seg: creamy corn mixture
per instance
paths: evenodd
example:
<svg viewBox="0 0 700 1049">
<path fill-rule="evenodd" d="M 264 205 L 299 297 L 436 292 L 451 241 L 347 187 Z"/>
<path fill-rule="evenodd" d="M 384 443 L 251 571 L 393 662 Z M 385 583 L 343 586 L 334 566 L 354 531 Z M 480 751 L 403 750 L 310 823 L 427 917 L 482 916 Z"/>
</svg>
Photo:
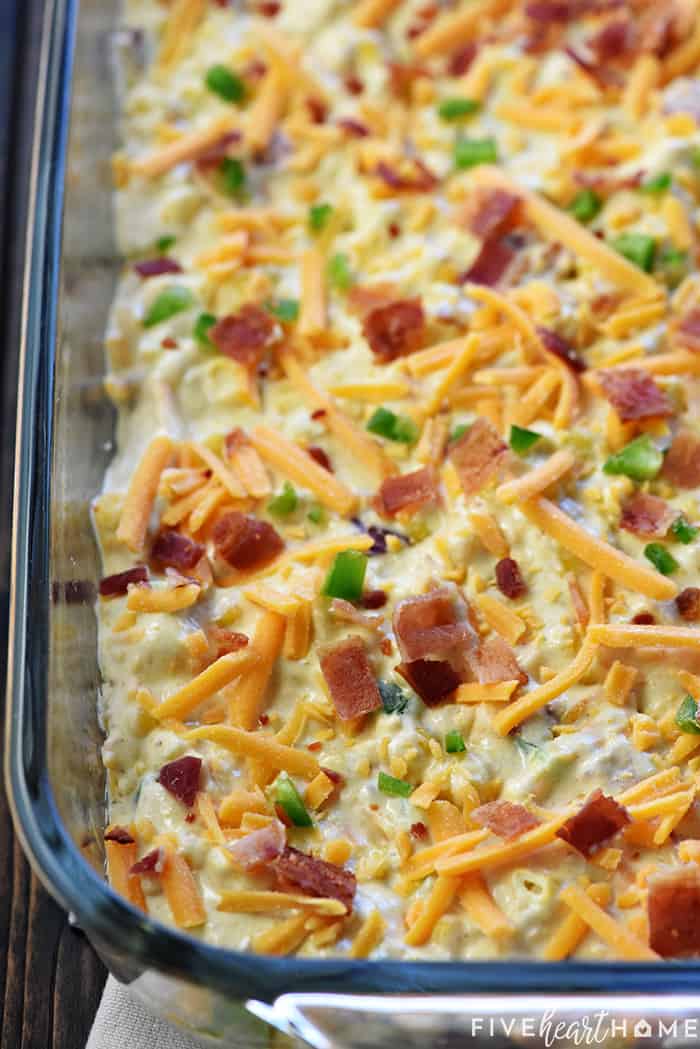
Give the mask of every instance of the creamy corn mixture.
<svg viewBox="0 0 700 1049">
<path fill-rule="evenodd" d="M 680 869 L 697 895 L 700 664 L 699 522 L 700 286 L 696 273 L 700 183 L 699 23 L 692 0 L 664 4 L 486 0 L 465 2 L 285 0 L 281 3 L 127 0 L 123 18 L 142 60 L 120 83 L 122 148 L 114 158 L 116 227 L 125 262 L 107 331 L 108 391 L 118 411 L 115 457 L 93 511 L 105 576 L 98 605 L 110 824 L 106 854 L 111 883 L 151 915 L 213 944 L 280 954 L 426 958 L 647 958 L 672 953 L 651 905 L 654 880 Z M 415 655 L 398 625 L 402 603 L 438 591 L 462 640 Z M 597 788 L 615 801 L 613 822 L 569 824 Z M 299 882 L 283 867 L 289 848 L 326 862 Z M 330 665 L 350 638 L 361 639 L 339 672 Z M 344 891 L 327 888 L 341 867 Z"/>
</svg>

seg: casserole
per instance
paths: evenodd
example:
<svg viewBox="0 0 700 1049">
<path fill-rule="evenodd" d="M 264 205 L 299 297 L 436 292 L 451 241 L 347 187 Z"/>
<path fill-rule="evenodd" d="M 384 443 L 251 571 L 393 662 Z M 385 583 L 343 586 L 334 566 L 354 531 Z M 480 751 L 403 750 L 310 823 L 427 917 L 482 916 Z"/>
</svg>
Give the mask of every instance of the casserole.
<svg viewBox="0 0 700 1049">
<path fill-rule="evenodd" d="M 414 1044 L 437 1044 L 441 1035 L 472 1036 L 467 1021 L 480 1010 L 500 1013 L 503 1004 L 480 998 L 494 989 L 515 998 L 520 1015 L 543 1009 L 546 999 L 522 1000 L 536 991 L 569 1010 L 592 1011 L 587 999 L 562 1000 L 573 992 L 594 995 L 596 1007 L 613 985 L 618 996 L 610 1005 L 623 1017 L 668 1015 L 677 1018 L 696 1008 L 698 963 L 678 965 L 375 962 L 276 960 L 204 946 L 143 916 L 111 892 L 102 879 L 101 833 L 104 825 L 104 791 L 94 699 L 98 683 L 93 604 L 99 569 L 89 522 L 89 501 L 101 484 L 112 432 L 111 410 L 101 391 L 101 338 L 118 265 L 110 243 L 106 181 L 100 182 L 112 146 L 105 79 L 99 76 L 110 26 L 100 6 L 47 5 L 31 178 L 22 326 L 22 352 L 15 505 L 11 655 L 8 695 L 7 772 L 16 825 L 36 871 L 61 904 L 73 912 L 113 972 L 162 1013 L 210 1040 L 249 1046 L 267 1044 L 267 1023 L 298 1029 L 312 1045 L 339 1045 L 406 1044 L 408 1030 L 416 1030 Z M 68 142 L 68 118 L 74 38 L 77 33 L 74 106 L 104 104 L 91 120 L 84 108 Z M 374 1001 L 372 994 L 455 995 L 451 1000 Z M 315 992 L 312 997 L 270 1005 L 283 993 Z M 332 992 L 367 996 L 350 1002 L 332 997 Z M 377 1029 L 365 1025 L 375 1009 L 382 1015 Z M 429 1026 L 421 1032 L 414 1017 L 427 1014 Z M 62 207 L 66 208 L 64 252 L 61 256 Z M 643 1005 L 635 993 L 660 997 Z M 79 214 L 91 217 L 86 229 Z"/>
</svg>

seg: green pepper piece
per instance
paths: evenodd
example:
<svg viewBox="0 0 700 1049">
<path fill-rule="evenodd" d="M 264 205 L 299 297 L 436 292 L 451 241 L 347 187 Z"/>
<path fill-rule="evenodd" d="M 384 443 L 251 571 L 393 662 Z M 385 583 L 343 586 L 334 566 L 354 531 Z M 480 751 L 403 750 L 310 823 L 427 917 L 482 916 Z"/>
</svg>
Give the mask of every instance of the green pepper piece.
<svg viewBox="0 0 700 1049">
<path fill-rule="evenodd" d="M 196 341 L 203 347 L 208 348 L 212 348 L 213 344 L 209 338 L 209 330 L 217 323 L 217 318 L 213 314 L 207 313 L 203 313 L 198 316 L 193 329 L 193 334 Z"/>
<path fill-rule="evenodd" d="M 282 772 L 276 779 L 273 790 L 275 804 L 281 808 L 294 826 L 301 827 L 311 827 L 313 822 L 293 782 L 286 772 Z"/>
<path fill-rule="evenodd" d="M 451 730 L 446 734 L 445 741 L 445 749 L 447 753 L 460 753 L 466 751 L 466 745 L 462 735 L 458 730 Z"/>
<path fill-rule="evenodd" d="M 700 725 L 697 718 L 698 712 L 698 705 L 695 699 L 689 694 L 684 697 L 678 708 L 675 720 L 677 725 L 683 733 L 694 734 L 700 734 Z"/>
<path fill-rule="evenodd" d="M 542 436 L 540 433 L 520 427 L 516 425 L 511 425 L 509 441 L 511 449 L 520 455 L 524 455 Z"/>
<path fill-rule="evenodd" d="M 474 139 L 462 138 L 455 143 L 454 152 L 455 166 L 459 169 L 466 169 L 483 164 L 496 163 L 498 159 L 498 151 L 496 142 L 494 138 Z"/>
<path fill-rule="evenodd" d="M 656 477 L 663 463 L 663 456 L 648 434 L 643 434 L 626 445 L 618 452 L 608 458 L 603 467 L 603 471 L 609 475 L 623 475 L 640 482 Z"/>
<path fill-rule="evenodd" d="M 442 100 L 438 106 L 438 114 L 441 119 L 446 122 L 452 122 L 474 114 L 480 109 L 480 103 L 473 99 L 461 97 L 456 97 Z"/>
<path fill-rule="evenodd" d="M 160 292 L 147 311 L 143 320 L 143 326 L 148 328 L 154 326 L 191 307 L 194 302 L 194 297 L 189 288 L 178 285 L 173 285 Z"/>
<path fill-rule="evenodd" d="M 378 789 L 382 792 L 390 796 L 402 797 L 406 798 L 410 796 L 414 789 L 412 785 L 403 780 L 394 777 L 380 771 L 378 775 Z"/>
<path fill-rule="evenodd" d="M 695 539 L 700 531 L 698 527 L 691 525 L 682 514 L 670 525 L 670 533 L 680 542 L 687 545 Z"/>
<path fill-rule="evenodd" d="M 214 65 L 208 69 L 205 75 L 205 83 L 207 88 L 225 101 L 239 103 L 245 99 L 246 91 L 244 81 L 226 67 L 222 65 Z"/>
<path fill-rule="evenodd" d="M 654 238 L 645 234 L 635 233 L 625 233 L 616 238 L 612 243 L 613 248 L 645 272 L 652 272 L 656 250 L 656 242 Z"/>
<path fill-rule="evenodd" d="M 678 563 L 666 547 L 659 543 L 650 543 L 645 547 L 644 552 L 645 557 L 649 560 L 660 573 L 664 575 L 670 575 L 677 571 L 679 567 Z"/>
<path fill-rule="evenodd" d="M 325 596 L 343 599 L 352 602 L 356 602 L 361 598 L 368 559 L 365 554 L 356 550 L 345 550 L 337 553 L 323 585 L 322 592 Z"/>
<path fill-rule="evenodd" d="M 276 516 L 284 517 L 294 512 L 297 508 L 299 499 L 296 491 L 289 481 L 285 481 L 282 491 L 272 498 L 267 505 L 268 512 Z"/>
<path fill-rule="evenodd" d="M 580 191 L 573 199 L 568 206 L 568 210 L 580 223 L 587 223 L 593 220 L 597 216 L 601 209 L 603 203 L 601 199 L 593 189 L 588 188 Z"/>
</svg>

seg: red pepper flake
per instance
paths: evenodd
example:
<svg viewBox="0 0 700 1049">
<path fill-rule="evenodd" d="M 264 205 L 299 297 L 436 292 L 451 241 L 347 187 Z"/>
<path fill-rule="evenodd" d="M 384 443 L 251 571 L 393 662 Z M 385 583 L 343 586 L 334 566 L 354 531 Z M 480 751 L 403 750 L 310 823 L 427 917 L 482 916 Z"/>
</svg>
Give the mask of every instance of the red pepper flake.
<svg viewBox="0 0 700 1049">
<path fill-rule="evenodd" d="M 388 234 L 392 239 L 396 239 L 400 235 L 401 231 L 400 226 L 395 222 L 391 222 L 388 227 Z"/>
<path fill-rule="evenodd" d="M 190 824 L 196 821 L 196 814 L 192 811 L 185 814 L 185 822 Z"/>
<path fill-rule="evenodd" d="M 655 624 L 656 620 L 653 614 L 649 612 L 641 612 L 633 616 L 630 623 L 637 625 L 651 625 Z"/>
<path fill-rule="evenodd" d="M 451 55 L 447 64 L 447 70 L 449 76 L 456 77 L 462 76 L 468 71 L 477 54 L 477 46 L 473 42 L 468 44 Z"/>
<path fill-rule="evenodd" d="M 332 473 L 333 469 L 330 459 L 324 449 L 318 446 L 309 446 L 306 450 L 309 455 L 313 459 L 322 467 L 326 470 Z"/>
<path fill-rule="evenodd" d="M 393 644 L 390 638 L 384 637 L 380 642 L 380 649 L 383 655 L 388 656 L 392 655 L 393 651 Z"/>
<path fill-rule="evenodd" d="M 418 840 L 426 840 L 428 836 L 428 829 L 423 822 L 419 821 L 411 825 L 410 830 L 411 836 Z"/>
<path fill-rule="evenodd" d="M 361 79 L 356 74 L 350 74 L 345 78 L 344 83 L 346 90 L 351 94 L 355 96 L 362 94 L 364 90 L 364 85 Z"/>
<path fill-rule="evenodd" d="M 176 349 L 178 344 L 177 340 L 172 337 L 168 336 L 163 338 L 161 342 L 162 348 L 169 349 Z"/>
<path fill-rule="evenodd" d="M 134 584 L 139 584 L 148 582 L 148 572 L 145 565 L 138 565 L 125 571 L 108 576 L 100 580 L 99 587 L 99 594 L 104 597 L 121 596 L 127 593 L 129 585 Z"/>
<path fill-rule="evenodd" d="M 126 828 L 119 826 L 115 826 L 105 833 L 104 838 L 105 841 L 111 841 L 122 845 L 131 844 L 136 841 Z"/>
<path fill-rule="evenodd" d="M 314 124 L 323 124 L 326 120 L 328 109 L 324 102 L 320 99 L 310 96 L 305 101 L 306 106 Z"/>
<path fill-rule="evenodd" d="M 306 746 L 309 751 L 315 752 L 319 751 L 322 747 L 321 741 L 313 741 Z"/>
<path fill-rule="evenodd" d="M 257 11 L 260 15 L 267 18 L 274 18 L 280 13 L 282 4 L 276 0 L 263 0 L 258 5 Z"/>
<path fill-rule="evenodd" d="M 266 726 L 270 720 L 269 715 L 263 713 L 259 715 L 258 722 L 262 727 Z"/>
<path fill-rule="evenodd" d="M 370 610 L 382 608 L 386 605 L 388 597 L 385 591 L 380 589 L 376 589 L 365 592 L 362 596 L 361 601 L 362 607 Z"/>
<path fill-rule="evenodd" d="M 145 855 L 130 868 L 129 874 L 134 875 L 156 873 L 161 873 L 163 864 L 163 849 L 157 848 Z"/>
<path fill-rule="evenodd" d="M 315 421 L 319 420 L 323 418 L 327 415 L 327 410 L 322 408 L 314 410 L 311 414 L 311 419 Z"/>
<path fill-rule="evenodd" d="M 193 805 L 200 786 L 202 759 L 192 755 L 188 755 L 163 765 L 157 778 L 158 782 L 176 798 L 189 808 Z"/>
<path fill-rule="evenodd" d="M 368 137 L 370 133 L 368 127 L 359 121 L 352 118 L 342 118 L 337 121 L 338 126 L 352 137 L 359 138 L 364 137 Z"/>
<path fill-rule="evenodd" d="M 496 564 L 495 569 L 496 580 L 499 590 L 507 597 L 512 600 L 520 598 L 526 593 L 527 587 L 523 579 L 518 563 L 513 559 L 508 557 L 502 559 Z"/>
</svg>

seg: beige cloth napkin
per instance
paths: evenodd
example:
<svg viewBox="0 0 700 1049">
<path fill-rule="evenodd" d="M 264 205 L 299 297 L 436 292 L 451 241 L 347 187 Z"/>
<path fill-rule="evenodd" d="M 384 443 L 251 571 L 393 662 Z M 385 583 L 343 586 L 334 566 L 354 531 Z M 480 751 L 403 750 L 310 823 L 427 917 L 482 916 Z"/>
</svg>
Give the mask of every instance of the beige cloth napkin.
<svg viewBox="0 0 700 1049">
<path fill-rule="evenodd" d="M 149 1012 L 136 997 L 129 993 L 128 988 L 120 984 L 111 975 L 107 981 L 104 991 L 87 1044 L 86 1049 L 200 1049 L 203 1043 L 182 1032 Z"/>
</svg>

